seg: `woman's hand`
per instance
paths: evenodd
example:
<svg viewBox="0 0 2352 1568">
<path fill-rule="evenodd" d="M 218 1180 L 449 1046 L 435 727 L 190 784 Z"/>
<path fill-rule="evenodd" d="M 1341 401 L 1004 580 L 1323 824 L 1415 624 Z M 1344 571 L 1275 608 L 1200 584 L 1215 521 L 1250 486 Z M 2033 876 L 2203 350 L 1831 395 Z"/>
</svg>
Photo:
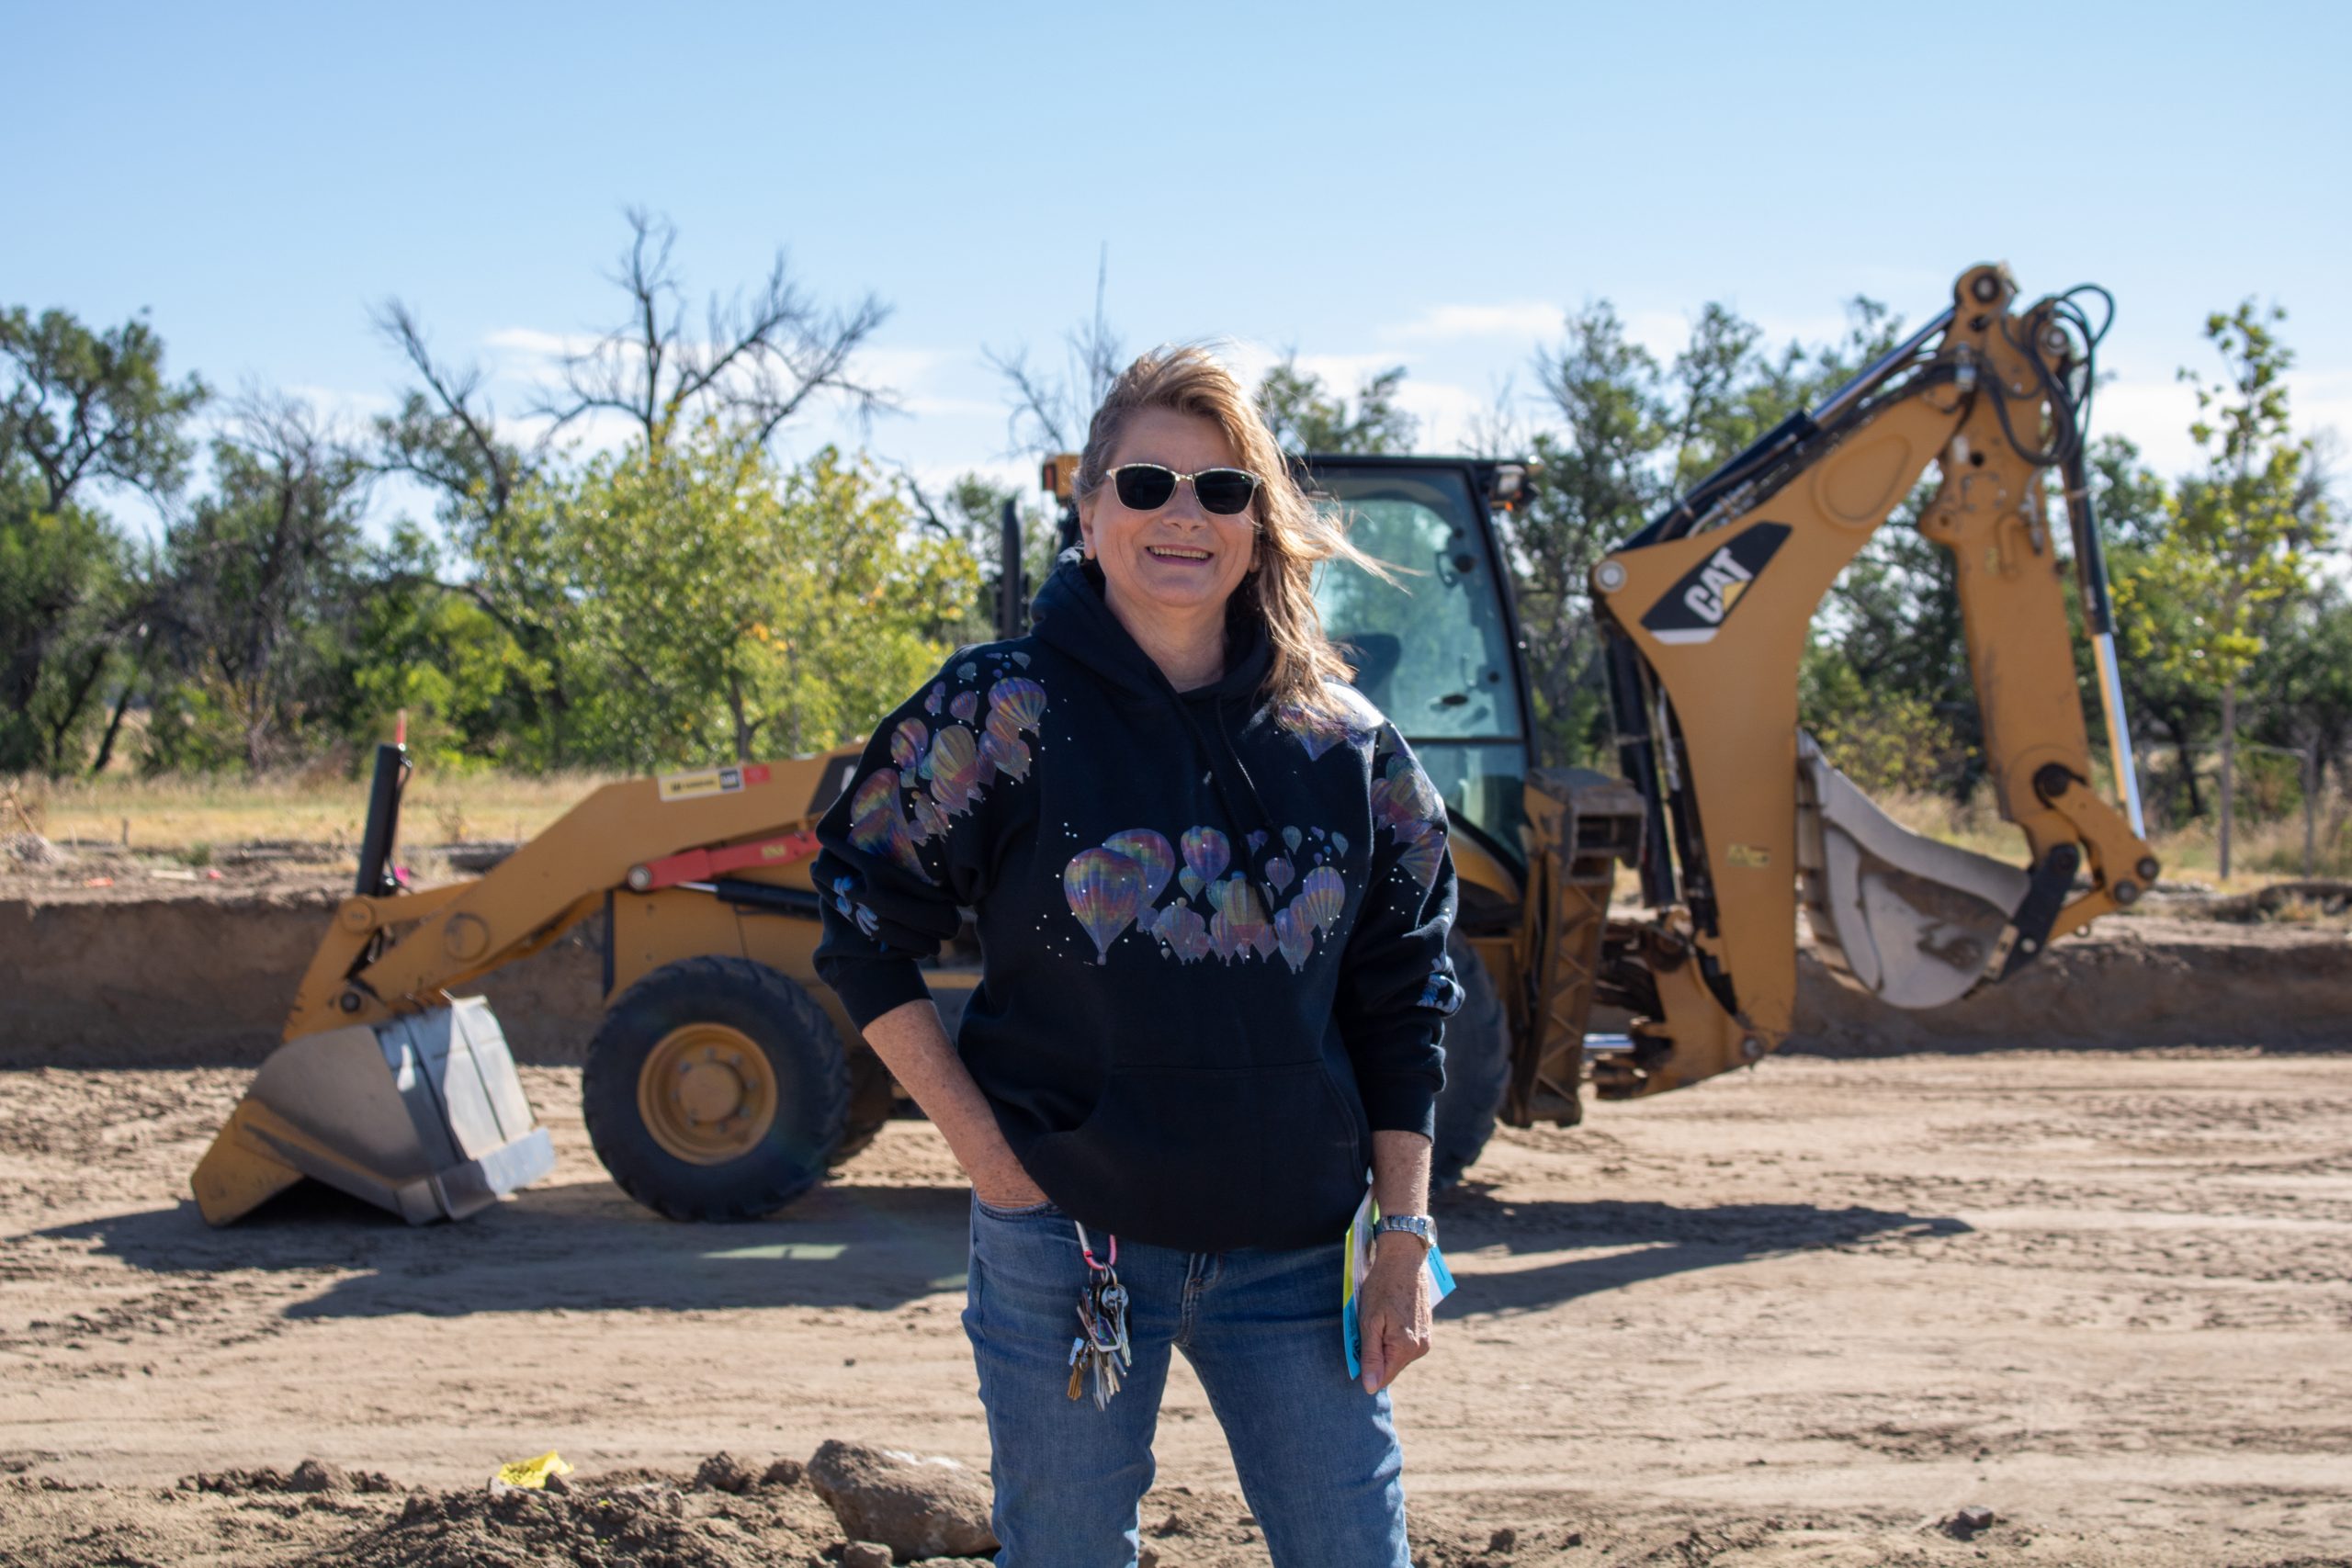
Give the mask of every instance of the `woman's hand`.
<svg viewBox="0 0 2352 1568">
<path fill-rule="evenodd" d="M 1373 1258 L 1359 1299 L 1359 1353 L 1364 1388 L 1376 1394 L 1405 1367 L 1430 1352 L 1433 1305 L 1423 1265 L 1426 1247 L 1409 1234 L 1391 1232 L 1374 1238 Z M 1374 1134 L 1374 1198 L 1384 1214 L 1428 1214 L 1431 1141 L 1414 1131 L 1379 1130 Z"/>
<path fill-rule="evenodd" d="M 1408 1235 L 1392 1232 L 1379 1238 L 1359 1299 L 1359 1330 L 1362 1381 L 1367 1393 L 1378 1393 L 1407 1366 L 1428 1353 L 1431 1347 L 1432 1306 L 1427 1274 L 1421 1267 L 1425 1253 L 1421 1245 Z"/>
<path fill-rule="evenodd" d="M 864 1034 L 884 1064 L 941 1132 L 980 1200 L 993 1207 L 1019 1208 L 1045 1201 L 1046 1196 L 1028 1177 L 1000 1132 L 994 1115 L 945 1035 L 934 1005 L 927 999 L 907 1002 L 869 1022 Z"/>
<path fill-rule="evenodd" d="M 1047 1201 L 1047 1196 L 1031 1181 L 1018 1165 L 1008 1157 L 1009 1174 L 992 1173 L 985 1179 L 977 1176 L 972 1178 L 975 1194 L 982 1203 L 993 1208 L 1010 1210 L 1030 1207 Z"/>
</svg>

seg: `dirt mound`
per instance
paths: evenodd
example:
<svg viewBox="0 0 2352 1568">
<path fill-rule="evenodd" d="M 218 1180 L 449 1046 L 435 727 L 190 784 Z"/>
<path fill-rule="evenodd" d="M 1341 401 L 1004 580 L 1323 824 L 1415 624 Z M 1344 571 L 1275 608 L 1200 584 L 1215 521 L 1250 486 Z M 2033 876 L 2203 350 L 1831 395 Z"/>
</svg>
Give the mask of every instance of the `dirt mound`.
<svg viewBox="0 0 2352 1568">
<path fill-rule="evenodd" d="M 2086 934 L 2053 943 L 2039 959 L 2006 980 L 1938 1010 L 1897 1011 L 1839 983 L 1808 947 L 1799 950 L 1799 991 L 1792 1048 L 1841 1055 L 1928 1050 L 2228 1045 L 2286 1048 L 2341 1047 L 2352 1042 L 2345 998 L 2352 996 L 2352 941 L 2343 930 L 2314 924 L 2247 924 L 2152 916 L 2106 919 Z"/>
<path fill-rule="evenodd" d="M 312 1560 L 363 1568 L 496 1568 L 556 1563 L 598 1568 L 627 1563 L 650 1568 L 751 1568 L 778 1562 L 786 1551 L 820 1550 L 827 1540 L 808 1538 L 784 1521 L 752 1520 L 731 1509 L 729 1517 L 687 1511 L 687 1494 L 673 1487 L 648 1485 L 614 1491 L 509 1492 L 493 1496 L 486 1494 L 413 1495 L 397 1518 Z"/>
<path fill-rule="evenodd" d="M 233 1496 L 255 1494 L 382 1494 L 398 1490 L 389 1477 L 375 1472 L 346 1472 L 337 1466 L 314 1459 L 305 1459 L 289 1472 L 281 1472 L 272 1467 L 199 1473 L 180 1479 L 178 1488 Z"/>
</svg>

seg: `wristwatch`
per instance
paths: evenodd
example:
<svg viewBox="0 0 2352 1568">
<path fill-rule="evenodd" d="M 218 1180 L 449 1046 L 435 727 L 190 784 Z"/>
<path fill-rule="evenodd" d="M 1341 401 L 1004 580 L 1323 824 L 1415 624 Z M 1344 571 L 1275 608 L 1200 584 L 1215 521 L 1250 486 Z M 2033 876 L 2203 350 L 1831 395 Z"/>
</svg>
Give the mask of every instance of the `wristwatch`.
<svg viewBox="0 0 2352 1568">
<path fill-rule="evenodd" d="M 1436 1246 L 1434 1220 L 1427 1214 L 1410 1215 L 1383 1215 L 1374 1225 L 1374 1238 L 1391 1232 L 1400 1232 L 1411 1235 L 1423 1244 L 1425 1254 Z"/>
</svg>

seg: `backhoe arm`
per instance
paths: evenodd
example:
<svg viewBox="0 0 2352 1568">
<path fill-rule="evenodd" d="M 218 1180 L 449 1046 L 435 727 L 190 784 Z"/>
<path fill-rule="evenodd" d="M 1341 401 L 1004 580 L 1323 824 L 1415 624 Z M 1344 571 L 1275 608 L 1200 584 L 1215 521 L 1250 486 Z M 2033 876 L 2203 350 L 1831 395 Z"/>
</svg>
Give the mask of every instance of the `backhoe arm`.
<svg viewBox="0 0 2352 1568">
<path fill-rule="evenodd" d="M 1628 772 L 1651 809 L 1642 873 L 1651 919 L 1611 935 L 1599 993 L 1634 1010 L 1634 1050 L 1595 1066 L 1603 1095 L 1655 1093 L 1755 1060 L 1786 1038 L 1792 1018 L 1800 882 L 1814 926 L 1841 973 L 1898 1005 L 1928 1006 L 2012 971 L 2048 942 L 2137 897 L 2157 867 L 2137 826 L 2091 787 L 2092 765 L 2042 469 L 2064 468 L 2094 631 L 2105 630 L 2104 584 L 2081 479 L 2079 412 L 2095 335 L 2069 299 L 2049 299 L 2012 314 L 2015 287 L 2002 268 L 1981 265 L 1958 279 L 1954 307 L 1816 411 L 1792 420 L 1702 484 L 1594 569 L 1595 599 L 1610 637 L 1618 733 Z M 1913 837 L 1882 817 L 1814 750 L 1798 728 L 1797 672 L 1823 594 L 1934 463 L 1942 480 L 1918 525 L 1951 555 L 1989 773 L 2002 815 L 2024 831 L 2031 860 L 2024 872 Z M 2101 648 L 2101 680 L 2111 686 L 2111 644 Z M 2109 703 L 2110 736 L 2120 742 L 2120 703 Z"/>
</svg>

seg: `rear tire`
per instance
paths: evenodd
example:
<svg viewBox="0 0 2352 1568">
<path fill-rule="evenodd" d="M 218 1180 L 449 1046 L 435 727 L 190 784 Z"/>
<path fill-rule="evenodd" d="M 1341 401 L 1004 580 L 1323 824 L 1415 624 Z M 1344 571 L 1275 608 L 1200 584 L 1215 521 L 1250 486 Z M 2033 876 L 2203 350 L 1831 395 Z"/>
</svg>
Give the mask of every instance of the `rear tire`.
<svg viewBox="0 0 2352 1568">
<path fill-rule="evenodd" d="M 828 1163 L 836 1170 L 869 1145 L 894 1114 L 896 1108 L 895 1079 L 870 1047 L 862 1044 L 851 1047 L 847 1061 L 850 1082 L 849 1098 L 844 1135 Z"/>
<path fill-rule="evenodd" d="M 772 969 L 741 958 L 701 956 L 664 965 L 630 987 L 609 1010 L 590 1045 L 582 1086 L 585 1125 L 599 1158 L 617 1184 L 639 1203 L 674 1220 L 745 1221 L 774 1212 L 816 1185 L 843 1136 L 850 1077 L 838 1036 L 826 1014 L 801 987 Z M 690 1030 L 741 1040 L 762 1055 L 774 1102 L 749 1119 L 741 1153 L 683 1158 L 648 1122 L 643 1093 L 648 1066 L 673 1052 L 669 1043 Z M 746 1081 L 762 1077 L 752 1063 Z"/>
<path fill-rule="evenodd" d="M 1468 942 L 1457 933 L 1449 936 L 1448 952 L 1464 996 L 1460 1009 L 1446 1022 L 1443 1034 L 1445 1082 L 1436 1100 L 1431 1173 L 1431 1190 L 1445 1190 L 1457 1183 L 1488 1142 L 1508 1086 L 1510 1041 L 1505 1010 L 1484 964 Z"/>
</svg>

